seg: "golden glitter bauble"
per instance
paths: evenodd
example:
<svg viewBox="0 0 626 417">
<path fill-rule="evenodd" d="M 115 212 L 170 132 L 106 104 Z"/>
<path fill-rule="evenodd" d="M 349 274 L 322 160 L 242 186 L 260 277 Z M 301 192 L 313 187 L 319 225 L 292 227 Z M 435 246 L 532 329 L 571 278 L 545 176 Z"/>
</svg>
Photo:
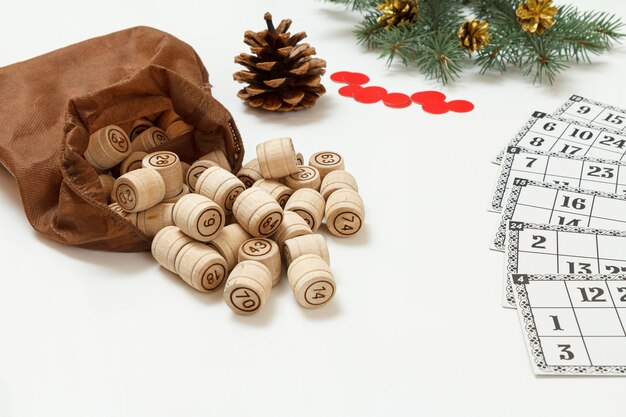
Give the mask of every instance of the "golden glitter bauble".
<svg viewBox="0 0 626 417">
<path fill-rule="evenodd" d="M 418 0 L 386 0 L 382 3 L 378 4 L 377 9 L 383 12 L 383 14 L 377 18 L 377 23 L 387 29 L 397 26 L 409 25 L 417 20 L 418 10 Z"/>
<path fill-rule="evenodd" d="M 469 54 L 480 50 L 486 46 L 491 39 L 491 35 L 488 33 L 489 23 L 475 19 L 466 21 L 460 28 L 458 32 L 458 36 L 460 47 L 468 51 Z"/>
<path fill-rule="evenodd" d="M 523 30 L 530 33 L 535 33 L 539 35 L 543 34 L 546 30 L 552 27 L 555 23 L 554 17 L 558 11 L 558 8 L 552 5 L 552 0 L 529 0 L 520 3 L 516 11 L 516 15 L 522 29 Z"/>
</svg>

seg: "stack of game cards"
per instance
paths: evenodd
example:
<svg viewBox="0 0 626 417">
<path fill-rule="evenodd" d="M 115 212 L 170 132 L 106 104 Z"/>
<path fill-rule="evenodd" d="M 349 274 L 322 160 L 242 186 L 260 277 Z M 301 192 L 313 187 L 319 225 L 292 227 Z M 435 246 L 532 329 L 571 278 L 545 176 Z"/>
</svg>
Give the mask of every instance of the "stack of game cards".
<svg viewBox="0 0 626 417">
<path fill-rule="evenodd" d="M 573 96 L 552 115 L 537 111 L 495 160 L 502 166 L 490 208 L 502 216 L 493 244 L 494 249 L 506 252 L 503 302 L 505 307 L 517 308 L 533 368 L 537 374 L 570 375 L 626 375 L 626 110 L 596 102 L 580 96 Z"/>
</svg>

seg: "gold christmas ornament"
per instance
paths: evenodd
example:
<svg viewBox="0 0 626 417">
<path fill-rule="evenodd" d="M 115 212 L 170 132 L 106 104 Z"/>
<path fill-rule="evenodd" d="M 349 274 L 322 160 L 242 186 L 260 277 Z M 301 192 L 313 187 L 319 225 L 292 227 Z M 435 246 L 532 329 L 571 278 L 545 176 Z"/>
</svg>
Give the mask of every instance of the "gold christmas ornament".
<svg viewBox="0 0 626 417">
<path fill-rule="evenodd" d="M 327 91 L 321 83 L 321 76 L 325 73 L 326 61 L 314 57 L 316 50 L 307 43 L 297 44 L 308 35 L 304 32 L 300 32 L 293 35 L 287 32 L 292 22 L 289 18 L 281 21 L 275 29 L 270 13 L 265 13 L 264 17 L 268 29 L 260 32 L 246 31 L 244 35 L 244 42 L 249 45 L 253 55 L 243 53 L 235 57 L 235 62 L 247 68 L 233 74 L 233 78 L 240 83 L 249 83 L 236 94 L 250 106 L 272 111 L 278 111 L 285 112 L 293 110 L 300 110 L 314 106 L 318 98 Z"/>
<path fill-rule="evenodd" d="M 468 51 L 468 54 L 479 51 L 489 43 L 491 39 L 491 35 L 488 33 L 489 23 L 475 19 L 466 21 L 459 29 L 458 36 L 460 47 Z"/>
<path fill-rule="evenodd" d="M 552 0 L 529 0 L 520 3 L 516 11 L 516 15 L 522 29 L 523 30 L 530 33 L 535 33 L 539 35 L 543 34 L 546 30 L 552 27 L 555 23 L 554 17 L 558 11 L 558 7 L 552 6 Z"/>
<path fill-rule="evenodd" d="M 377 18 L 377 23 L 387 29 L 396 26 L 408 25 L 412 23 L 417 19 L 418 11 L 418 0 L 386 0 L 382 3 L 378 4 L 377 9 L 383 12 L 383 14 Z"/>
</svg>

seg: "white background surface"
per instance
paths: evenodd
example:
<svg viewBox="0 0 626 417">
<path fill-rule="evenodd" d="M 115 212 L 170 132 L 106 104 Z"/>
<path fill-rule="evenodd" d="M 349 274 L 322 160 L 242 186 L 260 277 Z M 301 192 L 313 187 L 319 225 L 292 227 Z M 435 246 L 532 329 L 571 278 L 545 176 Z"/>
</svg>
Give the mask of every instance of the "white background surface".
<svg viewBox="0 0 626 417">
<path fill-rule="evenodd" d="M 91 37 L 143 23 L 167 31 L 191 44 L 205 61 L 216 97 L 232 112 L 243 135 L 250 159 L 255 145 L 263 140 L 288 134 L 307 157 L 316 150 L 333 149 L 345 155 L 348 168 L 357 178 L 368 209 L 365 229 L 351 240 L 328 239 L 339 293 L 331 305 L 313 312 L 298 308 L 285 279 L 272 293 L 268 307 L 254 317 L 236 317 L 222 302 L 221 293 L 200 294 L 157 266 L 149 254 L 114 254 L 64 247 L 37 235 L 25 219 L 14 180 L 0 168 L 0 416 L 411 416 L 623 416 L 624 378 L 535 377 L 532 373 L 515 311 L 501 308 L 502 254 L 487 250 L 499 217 L 486 211 L 498 170 L 490 162 L 534 110 L 551 111 L 573 93 L 625 107 L 626 46 L 594 59 L 595 65 L 578 65 L 560 76 L 554 86 L 535 85 L 512 70 L 506 77 L 478 75 L 471 67 L 459 82 L 445 88 L 415 72 L 396 65 L 389 70 L 376 54 L 356 46 L 351 31 L 359 16 L 336 6 L 312 0 L 287 1 L 187 2 L 66 2 L 2 1 L 0 36 L 0 66 L 9 64 Z M 324 78 L 328 92 L 312 110 L 291 114 L 270 114 L 247 109 L 234 94 L 241 87 L 232 80 L 234 56 L 246 50 L 242 40 L 245 29 L 262 30 L 264 12 L 269 9 L 276 19 L 293 18 L 292 31 L 306 30 L 320 57 L 328 60 L 328 74 L 341 70 L 365 71 L 374 84 L 409 94 L 430 88 L 446 92 L 450 98 L 469 99 L 477 108 L 470 114 L 428 115 L 415 105 L 401 110 L 357 103 L 336 94 L 341 85 Z M 626 18 L 624 1 L 572 1 L 584 8 L 609 9 Z"/>
</svg>

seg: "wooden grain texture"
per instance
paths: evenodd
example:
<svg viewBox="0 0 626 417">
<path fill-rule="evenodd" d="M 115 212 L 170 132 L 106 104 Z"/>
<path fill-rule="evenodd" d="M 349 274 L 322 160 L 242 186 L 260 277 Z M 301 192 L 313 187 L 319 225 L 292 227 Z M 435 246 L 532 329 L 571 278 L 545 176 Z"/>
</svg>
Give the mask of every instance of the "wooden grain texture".
<svg viewBox="0 0 626 417">
<path fill-rule="evenodd" d="M 205 160 L 196 160 L 190 167 L 185 176 L 185 183 L 189 186 L 190 192 L 196 192 L 196 185 L 199 178 L 202 173 L 208 168 L 216 165 L 215 161 Z"/>
<path fill-rule="evenodd" d="M 231 173 L 232 168 L 228 159 L 225 153 L 221 149 L 217 149 L 204 155 L 199 158 L 199 160 L 206 160 L 214 162 L 218 166 L 222 168 Z"/>
<path fill-rule="evenodd" d="M 240 263 L 247 260 L 251 260 L 259 262 L 266 266 L 271 273 L 272 283 L 273 287 L 277 285 L 280 281 L 282 271 L 282 267 L 280 251 L 276 242 L 266 238 L 253 238 L 244 242 L 241 246 L 238 253 L 238 262 Z"/>
<path fill-rule="evenodd" d="M 128 135 L 131 141 L 134 141 L 139 134 L 153 126 L 152 122 L 146 118 L 139 118 L 133 122 L 128 131 Z"/>
<path fill-rule="evenodd" d="M 181 120 L 180 116 L 172 109 L 167 109 L 160 114 L 156 120 L 156 125 L 162 129 L 162 130 L 166 130 L 170 125 L 179 120 Z"/>
<path fill-rule="evenodd" d="M 184 183 L 187 174 L 190 168 L 190 166 L 188 163 L 181 161 L 181 169 Z"/>
<path fill-rule="evenodd" d="M 238 252 L 241 245 L 246 241 L 252 237 L 238 222 L 225 226 L 220 234 L 207 244 L 217 250 L 227 261 L 227 267 L 228 271 L 232 270 L 238 262 Z"/>
<path fill-rule="evenodd" d="M 283 178 L 282 181 L 284 185 L 294 190 L 305 188 L 313 189 L 319 192 L 321 183 L 321 177 L 317 168 L 305 165 L 299 165 L 299 171 Z"/>
<path fill-rule="evenodd" d="M 164 182 L 166 191 L 164 199 L 169 199 L 180 194 L 183 184 L 182 168 L 179 157 L 175 153 L 167 151 L 160 151 L 146 155 L 142 161 L 143 168 L 154 169 L 160 174 Z"/>
<path fill-rule="evenodd" d="M 120 205 L 116 203 L 109 204 L 109 208 L 118 215 L 120 216 L 132 224 L 136 225 L 137 221 L 137 213 L 131 212 L 129 212 L 123 209 Z"/>
<path fill-rule="evenodd" d="M 196 192 L 205 196 L 217 203 L 223 209 L 226 214 L 232 213 L 234 203 L 237 198 L 245 189 L 244 184 L 235 176 L 230 172 L 218 166 L 214 166 L 206 169 L 200 176 L 196 184 Z"/>
<path fill-rule="evenodd" d="M 302 307 L 309 308 L 318 308 L 326 304 L 334 297 L 336 290 L 336 283 L 328 265 L 320 256 L 312 254 L 306 254 L 294 259 L 289 266 L 287 274 L 289 283 L 297 301 Z"/>
<path fill-rule="evenodd" d="M 163 201 L 165 194 L 165 185 L 161 176 L 156 170 L 143 168 L 126 173 L 118 178 L 115 183 L 113 192 L 116 198 L 117 203 L 126 211 L 137 212 L 143 211 Z"/>
<path fill-rule="evenodd" d="M 184 196 L 175 204 L 172 215 L 174 220 L 174 224 L 181 229 L 184 233 L 198 241 L 203 242 L 208 242 L 216 238 L 221 232 L 225 224 L 225 214 L 221 207 L 213 201 L 202 195 L 192 193 Z"/>
<path fill-rule="evenodd" d="M 319 171 L 322 181 L 329 172 L 340 170 L 345 170 L 345 163 L 343 157 L 339 154 L 335 152 L 329 151 L 322 151 L 314 154 L 310 157 L 308 165 L 316 168 Z"/>
<path fill-rule="evenodd" d="M 242 182 L 246 188 L 252 187 L 256 181 L 263 179 L 260 169 L 259 164 L 257 159 L 253 159 L 245 164 L 237 174 L 237 176 Z"/>
<path fill-rule="evenodd" d="M 86 161 L 94 168 L 98 170 L 104 171 L 120 163 L 132 152 L 131 143 L 127 135 L 119 126 L 114 125 L 110 125 L 96 131 L 90 135 L 88 146 L 84 154 Z"/>
<path fill-rule="evenodd" d="M 362 227 L 365 217 L 365 210 L 363 201 L 359 194 L 353 190 L 349 189 L 339 189 L 331 194 L 327 199 L 325 211 L 326 223 L 328 230 L 337 237 L 348 237 L 357 233 Z"/>
<path fill-rule="evenodd" d="M 153 238 L 163 228 L 174 225 L 173 214 L 174 203 L 161 203 L 147 210 L 137 213 L 137 227 L 146 235 Z"/>
<path fill-rule="evenodd" d="M 306 234 L 285 241 L 283 248 L 283 255 L 286 265 L 289 266 L 293 260 L 303 255 L 313 254 L 319 256 L 330 266 L 330 257 L 328 247 L 325 238 L 320 234 Z"/>
<path fill-rule="evenodd" d="M 293 193 L 295 191 L 283 184 L 274 180 L 262 179 L 257 181 L 253 185 L 253 187 L 257 187 L 266 191 L 277 201 L 280 206 L 284 208 L 285 205 Z"/>
<path fill-rule="evenodd" d="M 149 152 L 153 149 L 169 141 L 169 139 L 164 130 L 157 127 L 151 127 L 140 133 L 135 139 L 132 143 L 132 147 L 133 151 Z"/>
<path fill-rule="evenodd" d="M 325 200 L 319 192 L 312 189 L 303 188 L 295 191 L 287 202 L 284 209 L 294 212 L 304 219 L 307 224 L 314 233 L 321 225 L 323 220 L 325 205 Z"/>
<path fill-rule="evenodd" d="M 143 158 L 148 155 L 146 152 L 133 152 L 127 156 L 122 162 L 120 166 L 120 175 L 123 175 L 131 171 L 142 168 Z"/>
<path fill-rule="evenodd" d="M 177 274 L 176 265 L 176 259 L 179 253 L 185 245 L 194 242 L 194 240 L 181 231 L 177 226 L 167 226 L 158 232 L 152 241 L 151 250 L 153 256 L 158 263 L 166 269 Z"/>
<path fill-rule="evenodd" d="M 244 315 L 248 315 L 256 313 L 266 304 L 270 294 L 272 286 L 271 274 L 268 268 L 257 261 L 247 260 L 240 263 L 230 272 L 225 286 L 224 295 L 224 301 L 234 312 Z"/>
<path fill-rule="evenodd" d="M 186 184 L 183 184 L 179 193 L 176 195 L 170 198 L 166 199 L 163 200 L 164 203 L 174 203 L 178 202 L 181 198 L 190 193 L 189 188 Z"/>
<path fill-rule="evenodd" d="M 181 120 L 176 120 L 165 129 L 165 132 L 169 139 L 172 140 L 178 139 L 193 132 L 193 127 Z"/>
<path fill-rule="evenodd" d="M 283 247 L 286 240 L 296 237 L 312 233 L 310 228 L 302 217 L 295 213 L 287 210 L 284 211 L 283 220 L 272 237 L 272 238 L 277 244 L 281 251 Z"/>
<path fill-rule="evenodd" d="M 325 200 L 335 191 L 342 189 L 350 189 L 354 191 L 358 192 L 358 185 L 355 178 L 349 173 L 342 170 L 330 172 L 325 176 L 320 188 L 320 192 Z"/>
<path fill-rule="evenodd" d="M 179 252 L 175 261 L 175 268 L 179 276 L 188 284 L 195 289 L 202 292 L 208 292 L 216 290 L 226 278 L 227 274 L 227 267 L 226 260 L 214 249 L 208 246 L 198 242 L 193 242 L 184 246 Z"/>
<path fill-rule="evenodd" d="M 109 203 L 110 203 L 111 198 L 111 194 L 113 190 L 115 179 L 111 175 L 105 174 L 101 174 L 103 175 L 99 175 L 99 180 L 102 187 L 102 193 L 108 204 Z"/>
<path fill-rule="evenodd" d="M 296 160 L 296 156 L 293 144 L 291 138 L 278 138 L 269 140 L 257 145 L 256 150 L 257 158 L 259 165 L 260 171 L 264 178 L 269 179 L 275 179 L 282 178 L 298 171 Z"/>
<path fill-rule="evenodd" d="M 274 198 L 266 191 L 258 187 L 253 187 L 242 192 L 233 205 L 233 212 L 239 224 L 250 234 L 255 237 L 267 237 L 271 235 L 276 231 L 283 219 L 283 210 Z"/>
</svg>

